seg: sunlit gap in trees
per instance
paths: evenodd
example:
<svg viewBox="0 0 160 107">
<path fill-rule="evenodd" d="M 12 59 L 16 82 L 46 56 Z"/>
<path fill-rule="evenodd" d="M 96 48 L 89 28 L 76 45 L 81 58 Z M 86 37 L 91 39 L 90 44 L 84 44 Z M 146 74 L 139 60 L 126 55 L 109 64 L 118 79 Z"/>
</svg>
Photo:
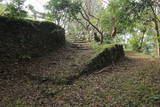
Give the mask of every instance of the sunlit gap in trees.
<svg viewBox="0 0 160 107">
<path fill-rule="evenodd" d="M 36 11 L 40 13 L 45 13 L 47 11 L 44 7 L 44 5 L 50 0 L 26 0 L 24 4 L 24 8 L 28 13 L 31 17 L 33 14 L 27 7 L 29 4 L 33 6 Z M 1 0 L 0 3 L 5 4 L 9 3 L 13 0 Z M 42 18 L 38 18 L 38 20 L 44 20 Z"/>
</svg>

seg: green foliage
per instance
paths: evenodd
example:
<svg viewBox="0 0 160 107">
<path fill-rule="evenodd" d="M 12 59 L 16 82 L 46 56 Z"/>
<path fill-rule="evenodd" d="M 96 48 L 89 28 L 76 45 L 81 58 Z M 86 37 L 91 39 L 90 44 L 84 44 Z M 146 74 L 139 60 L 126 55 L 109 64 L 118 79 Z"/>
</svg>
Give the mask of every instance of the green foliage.
<svg viewBox="0 0 160 107">
<path fill-rule="evenodd" d="M 130 0 L 110 0 L 110 2 L 108 6 L 106 8 L 100 15 L 100 21 L 102 29 L 109 34 L 111 33 L 113 27 L 116 27 L 117 29 L 117 33 L 121 34 L 124 33 L 128 32 L 128 31 L 132 30 L 133 27 L 135 22 L 135 19 L 133 19 L 132 15 L 130 11 L 131 11 L 132 7 L 129 1 Z"/>
<path fill-rule="evenodd" d="M 21 9 L 22 9 L 24 4 L 25 0 L 12 0 L 12 2 L 15 6 L 16 8 Z"/>
<path fill-rule="evenodd" d="M 12 4 L 8 4 L 4 14 L 2 15 L 9 17 L 19 18 L 23 18 L 27 16 L 27 12 L 23 10 L 19 10 L 13 5 L 15 4 L 10 3 Z"/>
<path fill-rule="evenodd" d="M 59 21 L 64 18 L 76 18 L 77 13 L 79 13 L 79 12 L 81 8 L 80 9 L 81 4 L 82 3 L 78 1 L 66 0 L 50 0 L 47 4 L 46 6 L 45 4 L 45 8 L 48 9 L 48 12 L 46 16 L 50 18 L 48 19 L 54 19 Z"/>
<path fill-rule="evenodd" d="M 30 4 L 27 6 L 30 11 L 34 14 L 36 14 L 36 11 L 33 5 Z"/>
<path fill-rule="evenodd" d="M 112 34 L 114 27 L 118 28 L 117 29 L 116 35 L 118 36 L 121 35 L 132 34 L 134 35 L 132 37 L 131 39 L 130 37 L 129 44 L 132 48 L 135 51 L 148 53 L 153 52 L 155 44 L 153 42 L 149 36 L 152 36 L 152 39 L 155 38 L 156 41 L 159 37 L 153 37 L 154 36 L 156 35 L 155 22 L 156 19 L 157 21 L 159 17 L 157 13 L 157 18 L 155 18 L 153 11 L 150 7 L 154 7 L 155 1 L 147 0 L 135 0 L 137 1 L 131 0 L 109 0 L 109 4 L 107 6 L 98 16 L 100 19 L 100 25 L 102 30 L 107 34 L 107 38 Z M 145 35 L 143 39 L 145 40 L 141 42 L 142 36 L 144 32 Z M 124 38 L 119 38 L 118 42 L 122 40 L 119 40 Z M 137 34 L 134 34 L 135 32 L 137 32 Z M 108 41 L 110 39 L 105 39 Z M 115 39 L 118 37 L 114 38 Z"/>
<path fill-rule="evenodd" d="M 134 34 L 133 34 L 132 38 L 129 40 L 129 44 L 130 44 L 133 51 L 141 52 L 139 51 L 141 51 L 139 47 L 140 47 L 140 39 L 138 35 Z"/>
<path fill-rule="evenodd" d="M 48 95 L 52 95 L 52 96 L 56 95 L 59 91 L 60 90 L 54 90 L 56 89 L 49 88 L 45 93 Z"/>
<path fill-rule="evenodd" d="M 1 4 L 0 5 L 0 15 L 1 15 L 5 12 L 6 6 L 7 5 Z"/>
<path fill-rule="evenodd" d="M 6 5 L 5 10 L 0 14 L 3 16 L 5 16 L 15 18 L 23 18 L 27 16 L 27 12 L 23 9 L 23 5 L 25 1 L 26 0 L 12 0 L 12 2 Z"/>
<path fill-rule="evenodd" d="M 8 105 L 5 107 L 25 107 L 26 106 L 24 100 L 23 102 L 20 98 L 16 98 L 15 97 L 11 98 L 12 102 L 11 100 Z"/>
<path fill-rule="evenodd" d="M 105 10 L 100 14 L 99 18 L 100 16 L 100 25 L 103 31 L 108 32 L 106 33 L 110 33 L 111 29 L 112 24 L 111 26 L 111 21 L 110 12 L 109 14 L 107 10 Z"/>
<path fill-rule="evenodd" d="M 115 42 L 114 41 L 110 36 L 110 34 L 109 36 L 106 32 L 104 35 L 104 42 L 102 43 L 107 44 L 114 44 Z"/>
<path fill-rule="evenodd" d="M 91 47 L 95 50 L 96 54 L 97 54 L 103 51 L 104 49 L 112 47 L 114 44 L 99 44 L 95 42 L 92 42 L 91 45 Z"/>
<path fill-rule="evenodd" d="M 31 56 L 27 55 L 26 55 L 19 56 L 19 59 L 22 60 L 31 60 L 33 58 Z"/>
<path fill-rule="evenodd" d="M 127 49 L 138 52 L 142 52 L 146 54 L 152 55 L 156 54 L 153 52 L 155 51 L 156 43 L 153 41 L 155 41 L 153 36 L 147 34 L 147 31 L 146 34 L 144 36 L 143 41 L 142 38 L 143 34 L 140 32 L 134 32 L 130 38 L 130 40 L 129 40 L 127 45 L 128 45 Z"/>
</svg>

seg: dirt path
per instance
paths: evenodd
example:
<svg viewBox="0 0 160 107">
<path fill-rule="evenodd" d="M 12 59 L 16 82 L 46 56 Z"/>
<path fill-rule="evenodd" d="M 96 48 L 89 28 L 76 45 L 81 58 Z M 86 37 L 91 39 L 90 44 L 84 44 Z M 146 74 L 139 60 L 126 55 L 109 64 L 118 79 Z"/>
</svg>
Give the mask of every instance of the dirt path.
<svg viewBox="0 0 160 107">
<path fill-rule="evenodd" d="M 54 101 L 56 102 L 56 105 L 64 105 L 68 106 L 70 105 L 74 106 L 78 105 L 82 107 L 86 106 L 97 107 L 149 107 L 153 106 L 155 107 L 159 107 L 160 103 L 160 61 L 149 56 L 144 55 L 131 52 L 126 52 L 126 55 L 128 57 L 124 60 L 116 64 L 105 68 L 98 72 L 92 74 L 86 77 L 83 77 L 75 82 L 73 85 L 69 86 L 65 89 L 61 93 L 54 97 Z"/>
<path fill-rule="evenodd" d="M 77 41 L 73 43 L 66 43 L 66 46 L 59 49 L 56 52 L 50 53 L 47 55 L 31 61 L 31 62 L 24 64 L 20 65 L 20 64 L 9 65 L 5 66 L 1 66 L 2 71 L 4 72 L 0 72 L 0 106 L 2 103 L 5 107 L 5 105 L 11 103 L 16 103 L 16 101 L 22 98 L 23 99 L 28 102 L 26 103 L 29 104 L 40 104 L 42 103 L 49 104 L 51 103 L 49 99 L 51 97 L 44 98 L 43 100 L 44 94 L 47 94 L 47 90 L 51 87 L 58 87 L 53 85 L 55 85 L 59 84 L 64 81 L 68 77 L 74 75 L 76 75 L 79 71 L 84 65 L 84 63 L 88 61 L 92 56 L 94 54 L 94 50 L 90 48 L 88 43 L 81 41 Z M 39 99 L 43 99 L 41 100 L 39 102 Z"/>
<path fill-rule="evenodd" d="M 55 82 L 62 81 L 67 77 L 71 75 L 75 75 L 83 65 L 86 61 L 90 59 L 94 53 L 87 43 L 79 42 L 73 44 L 69 44 L 53 53 L 51 53 L 44 57 L 39 58 L 29 63 L 22 66 L 15 66 L 7 70 L 9 71 L 0 73 L 0 106 L 4 107 L 8 106 L 11 107 L 15 107 L 17 104 L 26 107 L 63 107 L 76 106 L 103 107 L 122 107 L 131 105 L 132 106 L 139 106 L 149 107 L 150 103 L 156 105 L 160 104 L 160 98 L 156 96 L 160 96 L 160 61 L 144 55 L 131 52 L 126 53 L 127 58 L 115 65 L 110 66 L 105 68 L 98 72 L 92 74 L 88 76 L 84 76 L 76 81 L 73 85 L 55 84 Z"/>
<path fill-rule="evenodd" d="M 76 106 L 78 105 L 82 107 L 86 106 L 93 107 L 128 107 L 126 106 L 135 107 L 151 107 L 149 106 L 159 107 L 160 103 L 160 61 L 149 56 L 144 55 L 131 52 L 126 52 L 126 54 L 127 58 L 124 60 L 116 64 L 105 68 L 98 72 L 96 72 L 88 76 L 85 76 L 78 80 L 72 85 L 68 86 L 64 86 L 63 91 L 59 93 L 53 97 L 53 101 L 55 101 L 54 105 L 59 106 Z"/>
</svg>

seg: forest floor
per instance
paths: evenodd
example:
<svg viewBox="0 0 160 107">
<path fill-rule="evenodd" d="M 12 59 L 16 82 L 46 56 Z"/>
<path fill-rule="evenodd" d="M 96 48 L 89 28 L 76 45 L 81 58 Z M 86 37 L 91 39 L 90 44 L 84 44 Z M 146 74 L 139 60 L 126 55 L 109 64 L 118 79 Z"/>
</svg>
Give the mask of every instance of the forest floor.
<svg viewBox="0 0 160 107">
<path fill-rule="evenodd" d="M 47 55 L 33 60 L 28 63 L 25 63 L 21 65 L 17 64 L 7 66 L 1 65 L 1 69 L 5 69 L 4 72 L 0 72 L 0 107 L 68 107 L 72 106 L 91 107 L 159 107 L 160 103 L 160 60 L 153 58 L 149 56 L 133 52 L 126 52 L 126 58 L 114 65 L 109 66 L 104 68 L 98 72 L 93 73 L 87 76 L 83 76 L 75 81 L 72 85 L 64 84 L 63 83 L 67 77 L 72 75 L 76 75 L 79 71 L 85 64 L 90 59 L 95 56 L 95 50 L 91 48 L 89 44 L 82 41 L 77 41 L 79 42 L 70 43 L 54 52 Z"/>
</svg>

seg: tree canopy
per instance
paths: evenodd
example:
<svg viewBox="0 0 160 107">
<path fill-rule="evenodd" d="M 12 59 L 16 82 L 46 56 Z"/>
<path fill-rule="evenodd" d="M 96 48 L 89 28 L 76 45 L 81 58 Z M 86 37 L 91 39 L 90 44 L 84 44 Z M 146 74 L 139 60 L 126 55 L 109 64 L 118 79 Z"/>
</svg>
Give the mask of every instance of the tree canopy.
<svg viewBox="0 0 160 107">
<path fill-rule="evenodd" d="M 23 18 L 27 16 L 27 11 L 25 11 L 23 5 L 24 7 L 24 4 L 25 0 L 12 0 L 11 2 L 5 5 L 4 6 L 3 12 L 0 14 L 3 16 L 11 17 L 16 18 Z"/>
<path fill-rule="evenodd" d="M 47 12 L 43 13 L 36 11 L 32 5 L 28 5 L 28 9 L 32 12 L 35 20 L 38 19 L 36 14 L 45 20 L 50 21 L 55 23 L 65 28 L 67 33 L 68 34 L 77 35 L 81 34 L 85 35 L 87 39 L 92 40 L 92 37 L 96 32 L 102 43 L 110 43 L 118 41 L 125 44 L 127 39 L 128 38 L 132 39 L 126 44 L 130 47 L 138 47 L 138 51 L 143 51 L 143 49 L 146 39 L 150 40 L 150 42 L 155 41 L 154 44 L 157 51 L 158 55 L 160 55 L 160 30 L 159 32 L 160 26 L 160 5 L 159 1 L 155 0 L 107 0 L 109 1 L 103 0 L 49 0 L 44 6 Z M 0 6 L 0 15 L 10 17 L 23 18 L 28 17 L 27 12 L 24 7 L 25 0 L 13 0 L 9 3 L 4 5 L 4 4 Z M 112 41 L 110 42 L 104 42 L 106 41 Z M 123 35 L 123 40 L 122 38 Z"/>
</svg>

